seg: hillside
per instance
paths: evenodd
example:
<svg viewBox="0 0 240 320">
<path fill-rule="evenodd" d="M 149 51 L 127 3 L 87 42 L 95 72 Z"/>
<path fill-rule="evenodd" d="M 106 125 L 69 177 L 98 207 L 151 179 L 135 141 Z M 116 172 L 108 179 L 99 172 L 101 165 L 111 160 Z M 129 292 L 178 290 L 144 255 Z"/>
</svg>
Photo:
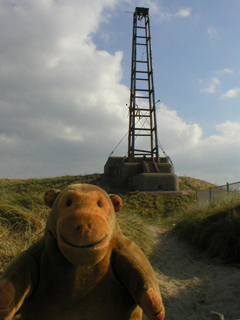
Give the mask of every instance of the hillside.
<svg viewBox="0 0 240 320">
<path fill-rule="evenodd" d="M 168 217 L 173 216 L 177 211 L 182 210 L 191 204 L 195 204 L 195 193 L 196 185 L 201 185 L 201 181 L 196 179 L 184 177 L 180 178 L 180 189 L 189 192 L 182 195 L 162 195 L 151 193 L 132 192 L 126 188 L 117 185 L 103 175 L 99 174 L 79 176 L 67 176 L 51 178 L 37 179 L 27 179 L 23 180 L 17 179 L 0 179 L 0 187 L 2 191 L 0 195 L 0 254 L 1 258 L 0 263 L 0 273 L 8 261 L 20 251 L 26 248 L 42 234 L 49 209 L 44 205 L 43 198 L 44 192 L 50 188 L 63 189 L 66 185 L 74 183 L 88 183 L 100 186 L 110 193 L 117 193 L 122 197 L 124 205 L 123 209 L 119 212 L 119 218 L 127 234 L 139 240 L 137 240 L 144 250 L 148 252 L 154 239 L 150 234 L 144 224 L 155 225 L 161 222 L 167 225 Z M 133 232 L 130 221 L 131 219 L 135 219 L 135 229 Z M 150 238 L 146 242 L 143 236 L 137 236 L 145 233 Z M 203 186 L 206 187 L 206 182 L 202 182 Z"/>
<path fill-rule="evenodd" d="M 35 178 L 25 179 L 0 179 L 0 187 L 13 192 L 17 191 L 20 192 L 27 192 L 31 191 L 35 192 L 39 192 L 43 191 L 48 188 L 61 188 L 69 184 L 76 183 L 88 183 L 98 185 L 107 190 L 111 189 L 117 191 L 121 193 L 130 191 L 127 187 L 117 184 L 113 181 L 109 179 L 102 174 L 92 174 L 90 175 L 64 176 L 49 178 L 45 178 L 39 179 Z M 179 189 L 186 192 L 195 193 L 196 190 L 205 189 L 209 187 L 213 187 L 213 184 L 205 181 L 194 178 L 183 176 L 179 178 Z"/>
<path fill-rule="evenodd" d="M 196 203 L 195 195 L 197 189 L 204 189 L 214 185 L 212 184 L 198 179 L 187 177 L 179 177 L 179 185 L 180 191 L 183 191 L 183 195 L 164 195 L 152 193 L 133 192 L 126 187 L 115 183 L 101 174 L 92 174 L 94 175 L 76 176 L 65 176 L 52 178 L 36 179 L 27 179 L 23 180 L 17 179 L 13 180 L 9 179 L 0 179 L 0 187 L 4 192 L 0 197 L 8 196 L 19 198 L 20 196 L 31 195 L 33 200 L 37 200 L 37 202 L 43 203 L 43 193 L 49 188 L 63 189 L 66 185 L 74 183 L 88 183 L 100 186 L 109 193 L 115 193 L 120 195 L 123 199 L 125 208 L 135 212 L 136 213 L 152 217 L 161 215 L 165 216 L 185 208 L 190 204 Z"/>
<path fill-rule="evenodd" d="M 214 187 L 217 186 L 213 184 L 199 179 L 188 177 L 182 176 L 180 177 L 179 178 L 179 189 L 184 192 L 192 193 L 196 193 L 197 190 L 201 190 L 206 189 L 210 187 Z"/>
<path fill-rule="evenodd" d="M 236 286 L 239 279 L 239 265 L 223 265 L 216 247 L 221 248 L 224 244 L 224 251 L 229 252 L 227 245 L 232 248 L 233 257 L 240 259 L 239 222 L 239 199 L 232 201 L 202 206 L 196 206 L 196 189 L 204 189 L 214 185 L 207 182 L 187 177 L 179 177 L 181 195 L 159 194 L 151 193 L 133 192 L 126 188 L 115 184 L 110 180 L 99 174 L 81 176 L 68 176 L 51 178 L 18 180 L 0 179 L 0 186 L 2 191 L 0 197 L 0 274 L 12 258 L 19 252 L 27 248 L 43 233 L 49 210 L 44 204 L 43 199 L 44 192 L 51 187 L 61 189 L 72 183 L 90 183 L 100 186 L 110 193 L 117 193 L 123 198 L 124 208 L 116 214 L 123 232 L 140 246 L 149 258 L 155 269 L 159 281 L 168 320 L 184 319 L 193 320 L 210 319 L 210 311 L 217 311 L 223 313 L 227 320 L 240 319 L 240 311 L 238 307 L 240 297 L 240 293 Z M 201 246 L 195 245 L 193 241 L 201 238 L 201 243 L 205 249 L 209 243 L 210 235 L 214 241 L 214 251 L 209 247 L 210 252 L 216 260 L 208 260 L 208 250 L 203 250 Z M 213 221 L 217 222 L 212 229 Z M 186 244 L 191 242 L 191 246 Z M 224 240 L 223 244 L 220 240 Z"/>
</svg>

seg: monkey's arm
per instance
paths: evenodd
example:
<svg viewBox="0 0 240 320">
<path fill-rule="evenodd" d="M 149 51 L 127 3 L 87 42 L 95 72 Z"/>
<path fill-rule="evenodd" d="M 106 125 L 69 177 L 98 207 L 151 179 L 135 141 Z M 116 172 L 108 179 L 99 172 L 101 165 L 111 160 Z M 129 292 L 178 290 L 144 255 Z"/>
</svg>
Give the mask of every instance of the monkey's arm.
<svg viewBox="0 0 240 320">
<path fill-rule="evenodd" d="M 116 238 L 116 247 L 113 251 L 112 265 L 116 276 L 123 286 L 128 290 L 135 300 L 138 305 L 143 309 L 143 311 L 149 320 L 163 320 L 165 317 L 165 310 L 163 305 L 157 280 L 154 271 L 144 253 L 130 240 L 123 236 Z"/>
<path fill-rule="evenodd" d="M 37 285 L 38 281 L 39 274 L 38 267 L 37 263 L 40 258 L 40 254 L 41 242 L 38 242 L 30 248 L 16 256 L 9 264 L 6 268 L 2 275 L 0 279 L 0 319 L 11 320 L 14 315 L 20 308 L 23 303 L 25 298 L 29 296 L 34 290 Z"/>
</svg>

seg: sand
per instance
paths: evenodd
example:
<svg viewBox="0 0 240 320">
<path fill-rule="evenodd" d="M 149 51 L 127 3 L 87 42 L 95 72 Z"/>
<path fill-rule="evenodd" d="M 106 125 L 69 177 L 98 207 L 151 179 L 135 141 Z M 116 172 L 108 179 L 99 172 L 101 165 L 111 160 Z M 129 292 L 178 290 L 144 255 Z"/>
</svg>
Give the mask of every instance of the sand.
<svg viewBox="0 0 240 320">
<path fill-rule="evenodd" d="M 231 320 L 240 319 L 240 265 L 225 265 L 219 261 L 215 260 L 210 260 L 195 252 L 191 247 L 185 243 L 180 241 L 172 231 L 158 230 L 158 240 L 156 249 L 150 259 L 158 278 L 163 299 L 166 311 L 166 320 L 201 320 L 210 319 L 210 313 L 213 311 L 223 314 L 225 320 Z"/>
</svg>

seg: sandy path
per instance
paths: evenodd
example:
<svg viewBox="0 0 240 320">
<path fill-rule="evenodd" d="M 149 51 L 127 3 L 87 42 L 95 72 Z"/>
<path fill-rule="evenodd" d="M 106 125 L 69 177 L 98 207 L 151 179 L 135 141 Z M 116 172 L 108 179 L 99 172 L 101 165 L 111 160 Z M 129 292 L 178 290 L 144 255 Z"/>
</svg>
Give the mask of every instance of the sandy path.
<svg viewBox="0 0 240 320">
<path fill-rule="evenodd" d="M 211 261 L 198 257 L 189 246 L 184 243 L 179 241 L 172 231 L 161 231 L 158 235 L 158 241 L 156 249 L 151 258 L 151 262 L 157 272 L 164 303 L 166 310 L 166 320 L 204 320 L 210 319 L 210 312 L 215 311 L 223 314 L 226 320 L 231 320 L 240 319 L 240 266 L 228 266 L 222 265 L 216 261 Z"/>
</svg>

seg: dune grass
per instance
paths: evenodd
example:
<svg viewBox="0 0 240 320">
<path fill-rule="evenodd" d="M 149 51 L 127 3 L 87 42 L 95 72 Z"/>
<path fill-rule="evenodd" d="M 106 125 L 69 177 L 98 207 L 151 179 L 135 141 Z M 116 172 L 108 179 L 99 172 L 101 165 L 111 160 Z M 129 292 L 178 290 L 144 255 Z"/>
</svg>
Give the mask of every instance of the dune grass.
<svg viewBox="0 0 240 320">
<path fill-rule="evenodd" d="M 229 263 L 240 263 L 240 200 L 239 196 L 223 198 L 221 201 L 215 202 L 209 204 L 187 207 L 189 208 L 179 213 L 177 217 L 174 217 L 172 221 L 176 223 L 175 230 L 180 238 L 185 240 L 199 251 L 205 253 L 210 258 L 219 258 L 223 261 Z"/>
<path fill-rule="evenodd" d="M 180 177 L 180 189 L 185 192 L 181 195 L 164 195 L 151 193 L 133 192 L 127 188 L 113 182 L 100 174 L 81 176 L 68 176 L 52 178 L 18 180 L 0 179 L 1 192 L 0 197 L 0 274 L 4 269 L 7 263 L 19 252 L 27 248 L 43 234 L 49 210 L 44 204 L 43 197 L 46 190 L 50 188 L 62 189 L 66 186 L 73 183 L 88 183 L 100 186 L 109 193 L 116 193 L 122 197 L 124 206 L 122 210 L 117 213 L 117 218 L 124 233 L 138 244 L 149 257 L 156 243 L 155 230 L 160 227 L 171 229 L 176 224 L 175 230 L 181 238 L 186 240 L 200 250 L 209 252 L 210 256 L 218 256 L 229 261 L 238 261 L 240 244 L 239 239 L 239 205 L 235 202 L 227 202 L 223 205 L 196 206 L 195 189 L 206 188 L 212 184 L 193 178 Z M 217 250 L 219 246 L 223 250 Z"/>
<path fill-rule="evenodd" d="M 43 205 L 39 198 L 35 195 L 27 194 L 24 195 L 7 193 L 3 191 L 0 197 L 0 274 L 8 262 L 19 252 L 27 248 L 40 237 L 43 232 L 45 224 L 45 220 L 47 215 L 47 209 Z"/>
<path fill-rule="evenodd" d="M 50 209 L 44 205 L 43 198 L 45 191 L 50 188 L 62 189 L 66 186 L 73 183 L 89 183 L 97 185 L 104 188 L 107 192 L 122 193 L 122 197 L 125 204 L 127 196 L 126 190 L 111 187 L 111 183 L 101 175 L 89 175 L 85 176 L 71 176 L 43 179 L 12 180 L 4 179 L 0 179 L 0 187 L 2 191 L 0 195 L 0 275 L 8 263 L 16 254 L 26 249 L 39 238 L 43 234 L 48 214 Z M 132 204 L 131 211 L 127 205 L 118 213 L 117 218 L 123 232 L 140 246 L 147 255 L 150 255 L 154 247 L 155 242 L 155 238 L 151 228 L 152 220 L 142 216 L 137 213 Z"/>
</svg>

